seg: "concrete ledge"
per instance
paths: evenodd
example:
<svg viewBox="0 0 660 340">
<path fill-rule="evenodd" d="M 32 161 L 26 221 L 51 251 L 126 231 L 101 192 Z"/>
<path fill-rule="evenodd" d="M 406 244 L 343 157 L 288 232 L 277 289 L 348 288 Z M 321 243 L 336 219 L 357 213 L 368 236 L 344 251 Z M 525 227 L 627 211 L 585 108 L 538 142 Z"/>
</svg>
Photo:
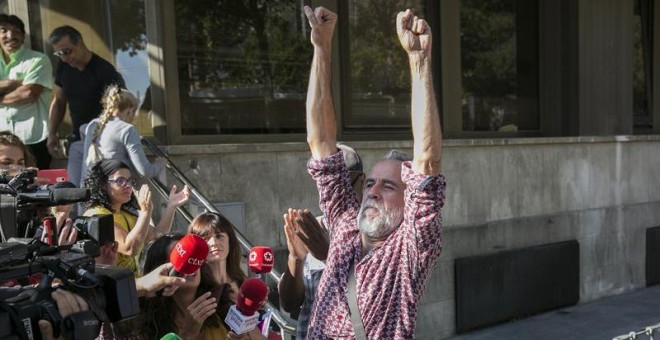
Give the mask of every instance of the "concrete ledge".
<svg viewBox="0 0 660 340">
<path fill-rule="evenodd" d="M 595 136 L 561 137 L 519 138 L 484 139 L 449 139 L 443 141 L 443 147 L 488 146 L 519 145 L 575 144 L 580 143 L 638 142 L 645 141 L 660 141 L 660 135 L 624 135 L 620 136 Z M 286 143 L 246 143 L 224 144 L 182 145 L 173 145 L 160 147 L 171 155 L 188 155 L 222 153 L 278 152 L 308 152 L 308 145 L 304 142 L 290 142 Z M 393 141 L 352 141 L 346 143 L 359 150 L 374 149 L 409 149 L 413 147 L 412 140 L 397 140 Z"/>
</svg>

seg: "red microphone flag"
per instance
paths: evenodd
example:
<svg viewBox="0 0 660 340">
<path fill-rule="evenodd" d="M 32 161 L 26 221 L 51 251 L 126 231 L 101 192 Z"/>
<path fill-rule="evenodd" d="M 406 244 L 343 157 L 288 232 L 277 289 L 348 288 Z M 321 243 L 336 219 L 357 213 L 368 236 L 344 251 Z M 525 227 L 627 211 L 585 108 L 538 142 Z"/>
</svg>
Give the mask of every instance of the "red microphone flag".
<svg viewBox="0 0 660 340">
<path fill-rule="evenodd" d="M 267 246 L 256 246 L 251 249 L 249 256 L 248 266 L 251 271 L 256 274 L 267 273 L 271 271 L 273 267 L 274 263 L 274 257 L 272 248 Z"/>
<path fill-rule="evenodd" d="M 205 263 L 210 248 L 204 239 L 197 235 L 191 234 L 187 234 L 176 243 L 170 254 L 170 261 L 177 273 L 184 275 L 189 275 L 195 273 Z"/>
</svg>

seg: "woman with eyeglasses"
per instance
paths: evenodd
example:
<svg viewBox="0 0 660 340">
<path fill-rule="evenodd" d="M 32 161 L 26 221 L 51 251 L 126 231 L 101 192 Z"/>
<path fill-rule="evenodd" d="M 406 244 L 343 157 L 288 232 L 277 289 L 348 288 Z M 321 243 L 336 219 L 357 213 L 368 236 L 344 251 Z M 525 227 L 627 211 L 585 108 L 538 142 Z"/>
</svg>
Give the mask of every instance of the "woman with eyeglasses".
<svg viewBox="0 0 660 340">
<path fill-rule="evenodd" d="M 154 226 L 150 223 L 153 207 L 150 188 L 145 184 L 136 192 L 134 191 L 136 182 L 128 166 L 120 160 L 109 159 L 98 162 L 90 170 L 88 176 L 85 180 L 85 186 L 91 190 L 91 197 L 86 205 L 85 216 L 113 214 L 115 228 L 114 228 L 118 254 L 117 265 L 131 269 L 137 274 L 137 267 L 134 257 L 139 254 L 145 241 L 152 239 L 158 235 L 169 232 L 171 227 L 176 208 L 186 203 L 190 195 L 190 189 L 186 186 L 178 193 L 175 185 L 170 192 L 167 206 L 158 225 Z"/>
<path fill-rule="evenodd" d="M 141 144 L 139 133 L 132 123 L 134 119 L 137 106 L 137 98 L 129 91 L 114 84 L 106 88 L 102 100 L 103 110 L 99 117 L 94 119 L 88 124 L 81 127 L 81 134 L 84 140 L 84 147 L 83 162 L 81 170 L 81 179 L 85 179 L 89 168 L 100 159 L 115 159 L 120 160 L 127 164 L 132 172 L 148 178 L 156 176 L 166 164 L 166 159 L 158 158 L 152 163 L 148 160 Z"/>
</svg>

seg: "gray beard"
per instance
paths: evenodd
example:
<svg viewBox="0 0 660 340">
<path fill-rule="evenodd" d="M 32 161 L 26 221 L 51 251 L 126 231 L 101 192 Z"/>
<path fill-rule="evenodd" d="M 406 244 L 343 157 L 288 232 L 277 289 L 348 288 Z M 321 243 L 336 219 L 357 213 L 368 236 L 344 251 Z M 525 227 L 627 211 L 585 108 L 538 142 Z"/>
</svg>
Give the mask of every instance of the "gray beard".
<svg viewBox="0 0 660 340">
<path fill-rule="evenodd" d="M 378 203 L 372 200 L 367 200 L 361 206 L 358 217 L 358 225 L 360 232 L 371 238 L 382 238 L 390 234 L 402 223 L 403 217 L 403 207 L 388 210 L 383 207 L 381 203 Z M 365 208 L 376 208 L 379 212 L 377 217 L 370 219 L 364 215 Z"/>
</svg>

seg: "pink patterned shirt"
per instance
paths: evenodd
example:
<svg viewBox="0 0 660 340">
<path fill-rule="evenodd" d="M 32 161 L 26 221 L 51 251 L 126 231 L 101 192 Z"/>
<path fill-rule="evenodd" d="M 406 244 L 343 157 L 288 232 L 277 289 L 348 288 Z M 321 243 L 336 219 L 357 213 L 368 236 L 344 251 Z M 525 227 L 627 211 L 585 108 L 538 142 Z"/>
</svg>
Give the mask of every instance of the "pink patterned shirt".
<svg viewBox="0 0 660 340">
<path fill-rule="evenodd" d="M 420 299 L 425 289 L 428 278 L 441 252 L 441 208 L 444 204 L 445 178 L 441 176 L 428 177 L 413 171 L 410 162 L 403 162 L 402 167 L 402 180 L 406 184 L 404 220 L 401 226 L 391 234 L 385 242 L 356 263 L 357 299 L 366 334 L 369 339 L 414 339 L 416 317 Z M 357 223 L 360 202 L 352 188 L 342 156 L 339 152 L 324 159 L 309 161 L 308 170 L 316 182 L 320 195 L 320 206 L 328 221 L 327 226 L 331 235 L 331 244 L 325 270 L 321 279 L 308 330 L 307 339 L 355 339 L 347 298 L 347 286 L 348 270 L 352 263 L 361 258 L 361 241 Z"/>
</svg>

